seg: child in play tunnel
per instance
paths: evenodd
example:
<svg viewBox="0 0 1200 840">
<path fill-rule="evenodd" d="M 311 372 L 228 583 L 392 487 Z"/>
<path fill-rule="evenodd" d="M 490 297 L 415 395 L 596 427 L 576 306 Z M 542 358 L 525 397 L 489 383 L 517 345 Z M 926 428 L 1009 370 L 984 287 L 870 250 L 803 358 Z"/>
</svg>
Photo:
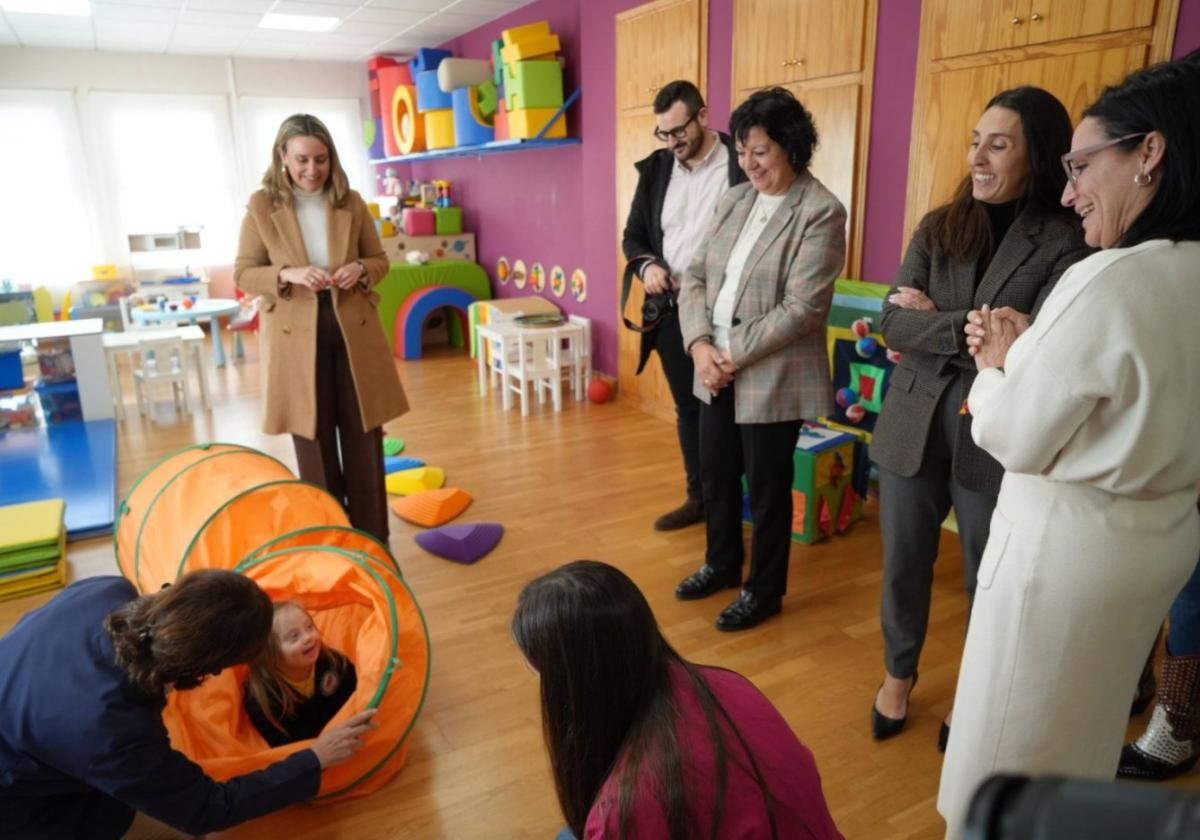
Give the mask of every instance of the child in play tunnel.
<svg viewBox="0 0 1200 840">
<path fill-rule="evenodd" d="M 316 737 L 356 690 L 357 682 L 355 666 L 345 655 L 327 646 L 307 610 L 297 600 L 275 603 L 272 635 L 265 651 L 250 665 L 250 674 L 245 687 L 245 707 L 252 723 L 271 747 Z"/>
</svg>

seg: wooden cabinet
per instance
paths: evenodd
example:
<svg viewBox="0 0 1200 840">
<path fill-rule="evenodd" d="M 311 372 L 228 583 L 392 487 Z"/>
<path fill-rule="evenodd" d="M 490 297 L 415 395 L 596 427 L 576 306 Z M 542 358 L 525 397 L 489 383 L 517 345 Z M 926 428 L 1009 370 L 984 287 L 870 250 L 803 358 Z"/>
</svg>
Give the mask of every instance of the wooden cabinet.
<svg viewBox="0 0 1200 840">
<path fill-rule="evenodd" d="M 617 229 L 615 281 L 619 300 L 620 282 L 625 264 L 620 242 L 639 176 L 633 164 L 662 146 L 652 135 L 656 125 L 652 104 L 656 91 L 672 79 L 692 79 L 705 94 L 708 0 L 657 0 L 616 15 L 617 99 L 615 120 Z M 618 320 L 618 387 L 623 399 L 629 399 L 651 414 L 674 422 L 674 401 L 656 354 L 652 354 L 641 376 L 635 376 L 640 352 L 640 334 L 626 329 Z M 638 323 L 643 298 L 641 284 L 635 281 L 626 312 L 631 320 Z"/>
<path fill-rule="evenodd" d="M 930 19 L 929 46 L 931 59 L 940 59 L 1123 31 L 1152 25 L 1155 0 L 926 0 L 926 13 Z"/>
<path fill-rule="evenodd" d="M 810 168 L 813 174 L 835 193 L 848 210 L 846 275 L 857 276 L 860 267 L 871 93 L 874 72 L 875 30 L 878 0 L 736 0 L 734 17 L 733 102 L 734 108 L 756 90 L 781 84 L 791 90 L 812 114 L 819 134 L 819 145 Z"/>
<path fill-rule="evenodd" d="M 651 106 L 655 95 L 662 86 L 675 79 L 699 79 L 697 67 L 703 69 L 705 46 L 698 33 L 707 31 L 700 13 L 702 4 L 706 20 L 707 6 L 694 0 L 660 0 L 618 15 L 616 22 L 616 45 L 617 103 L 619 111 Z"/>
<path fill-rule="evenodd" d="M 1118 83 L 1131 71 L 1168 58 L 1178 10 L 1178 0 L 925 0 L 918 61 L 910 153 L 905 243 L 925 213 L 948 200 L 967 173 L 966 156 L 970 133 L 989 100 L 1000 91 L 1027 84 L 1044 88 L 1062 100 L 1075 122 L 1106 85 Z"/>
</svg>

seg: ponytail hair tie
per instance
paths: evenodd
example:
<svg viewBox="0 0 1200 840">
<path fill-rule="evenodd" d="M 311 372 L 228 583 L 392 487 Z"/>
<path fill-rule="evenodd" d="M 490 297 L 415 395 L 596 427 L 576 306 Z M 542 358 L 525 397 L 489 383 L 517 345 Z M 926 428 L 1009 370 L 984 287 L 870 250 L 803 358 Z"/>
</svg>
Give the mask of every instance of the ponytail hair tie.
<svg viewBox="0 0 1200 840">
<path fill-rule="evenodd" d="M 153 643 L 153 634 L 149 628 L 145 628 L 138 633 L 137 638 L 138 647 L 144 652 L 149 652 Z"/>
</svg>

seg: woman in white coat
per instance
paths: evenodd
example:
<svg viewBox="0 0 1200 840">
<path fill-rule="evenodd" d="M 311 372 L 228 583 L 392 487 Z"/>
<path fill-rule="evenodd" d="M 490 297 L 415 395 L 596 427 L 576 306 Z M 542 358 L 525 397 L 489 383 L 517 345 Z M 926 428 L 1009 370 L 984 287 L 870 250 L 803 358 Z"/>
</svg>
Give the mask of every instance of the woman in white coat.
<svg viewBox="0 0 1200 840">
<path fill-rule="evenodd" d="M 961 836 L 972 794 L 991 773 L 1047 774 L 1112 779 L 1117 766 L 1132 695 L 1162 617 L 1192 572 L 1200 546 L 1200 519 L 1196 507 L 1200 474 L 1200 347 L 1191 336 L 1200 317 L 1200 75 L 1191 67 L 1175 62 L 1136 72 L 1086 110 L 1063 162 L 1070 176 L 1062 200 L 1082 217 L 1087 244 L 1104 249 L 1068 269 L 1028 328 L 1004 309 L 972 313 L 965 328 L 980 372 L 969 394 L 973 438 L 1006 468 L 978 578 L 978 587 L 954 703 L 955 715 L 939 790 L 938 809 L 947 820 L 949 837 Z"/>
</svg>

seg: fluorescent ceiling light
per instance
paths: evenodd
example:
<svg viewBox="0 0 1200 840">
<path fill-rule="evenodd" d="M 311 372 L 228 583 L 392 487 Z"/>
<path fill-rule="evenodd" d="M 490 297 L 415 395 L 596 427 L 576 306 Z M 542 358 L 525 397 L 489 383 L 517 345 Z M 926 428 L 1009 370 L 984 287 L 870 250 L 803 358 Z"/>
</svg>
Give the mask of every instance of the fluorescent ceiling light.
<svg viewBox="0 0 1200 840">
<path fill-rule="evenodd" d="M 334 28 L 339 22 L 339 18 L 334 17 L 267 13 L 263 17 L 258 26 L 262 28 L 314 32 L 326 32 Z"/>
<path fill-rule="evenodd" d="M 90 0 L 0 0 L 0 6 L 4 11 L 16 13 L 87 17 L 91 15 Z"/>
</svg>

